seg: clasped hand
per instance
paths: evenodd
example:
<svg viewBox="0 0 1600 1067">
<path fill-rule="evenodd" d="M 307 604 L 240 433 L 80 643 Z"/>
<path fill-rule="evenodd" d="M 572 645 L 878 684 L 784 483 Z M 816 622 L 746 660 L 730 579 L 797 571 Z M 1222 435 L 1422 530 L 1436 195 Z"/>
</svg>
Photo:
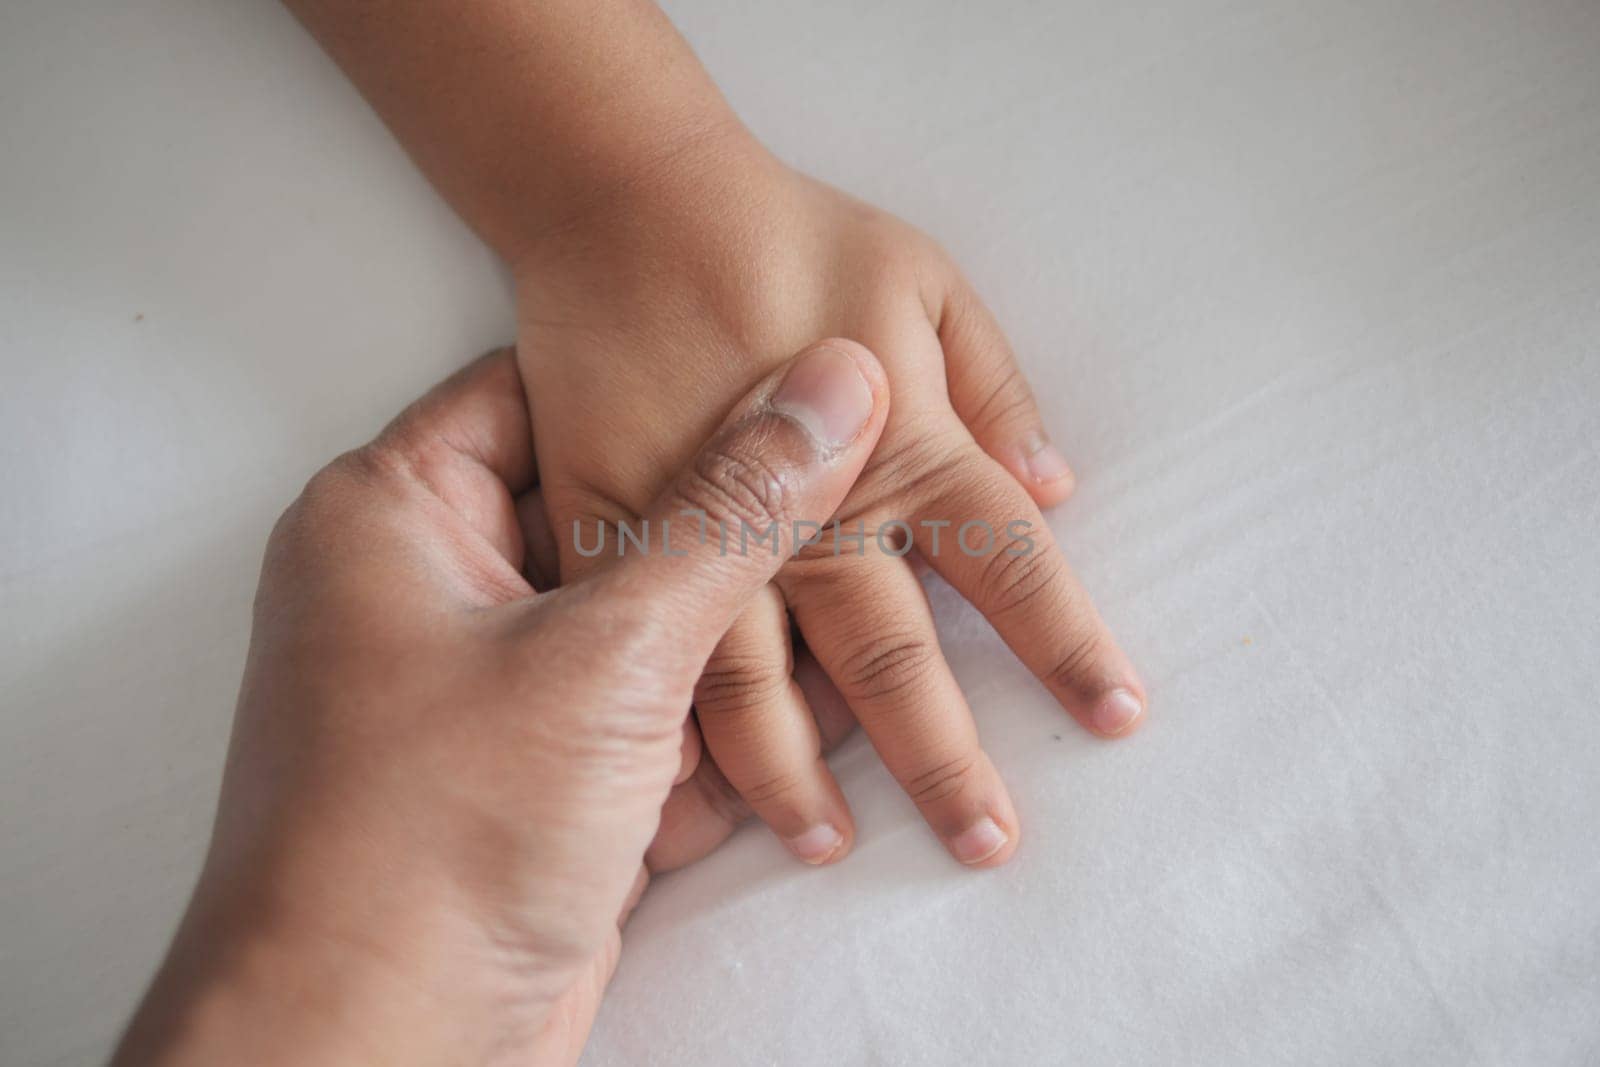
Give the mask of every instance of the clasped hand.
<svg viewBox="0 0 1600 1067">
<path fill-rule="evenodd" d="M 411 407 L 370 444 L 338 459 L 314 477 L 271 534 L 257 598 L 253 633 L 211 850 L 198 888 L 170 954 L 119 1052 L 120 1062 L 422 1062 L 573 1062 L 619 954 L 618 926 L 645 886 L 644 854 L 654 838 L 680 857 L 718 834 L 682 809 L 663 827 L 662 806 L 699 757 L 684 730 L 696 682 L 718 641 L 788 552 L 730 552 L 684 523 L 667 551 L 638 552 L 589 578 L 540 594 L 526 576 L 549 532 L 537 535 L 536 463 L 521 379 L 510 352 L 473 364 Z M 885 424 L 889 393 L 876 359 L 852 341 L 815 344 L 750 391 L 649 511 L 659 526 L 688 510 L 725 525 L 775 526 L 786 539 L 796 522 L 826 520 L 858 476 Z"/>
</svg>

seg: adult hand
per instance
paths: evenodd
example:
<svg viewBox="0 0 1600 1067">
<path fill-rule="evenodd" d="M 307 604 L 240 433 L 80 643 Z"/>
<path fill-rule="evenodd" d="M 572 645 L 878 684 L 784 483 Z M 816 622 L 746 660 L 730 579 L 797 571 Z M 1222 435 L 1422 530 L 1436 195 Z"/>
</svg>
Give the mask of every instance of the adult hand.
<svg viewBox="0 0 1600 1067">
<path fill-rule="evenodd" d="M 538 595 L 524 576 L 527 549 L 516 502 L 537 480 L 522 382 L 509 352 L 482 359 L 413 405 L 375 440 L 319 472 L 273 530 L 260 580 L 252 638 L 210 854 L 173 948 L 117 1054 L 120 1063 L 565 1062 L 575 1060 L 619 951 L 618 926 L 644 883 L 642 861 L 683 760 L 684 725 L 696 681 L 721 636 L 788 555 L 797 521 L 826 521 L 862 469 L 886 421 L 888 391 L 876 360 L 852 341 L 815 344 L 750 391 L 649 512 L 651 545 L 591 579 Z M 726 552 L 685 509 L 728 527 L 777 525 L 781 551 Z"/>
</svg>

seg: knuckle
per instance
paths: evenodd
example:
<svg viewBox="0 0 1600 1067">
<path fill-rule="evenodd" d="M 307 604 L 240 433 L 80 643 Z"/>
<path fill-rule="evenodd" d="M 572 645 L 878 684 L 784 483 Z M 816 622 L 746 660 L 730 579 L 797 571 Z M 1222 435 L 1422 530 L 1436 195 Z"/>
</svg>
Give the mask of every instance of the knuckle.
<svg viewBox="0 0 1600 1067">
<path fill-rule="evenodd" d="M 380 439 L 342 454 L 314 477 L 313 483 L 325 475 L 329 487 L 335 492 L 348 494 L 355 490 L 399 489 L 415 479 L 414 467 L 407 454 Z"/>
<path fill-rule="evenodd" d="M 746 802 L 754 807 L 759 808 L 792 799 L 801 792 L 803 784 L 802 777 L 797 773 L 780 771 L 766 775 L 756 781 L 745 786 L 740 792 Z"/>
<path fill-rule="evenodd" d="M 364 480 L 372 462 L 367 457 L 367 450 L 359 449 L 340 456 L 312 475 L 303 488 L 298 500 L 309 511 L 320 512 L 344 500 L 355 486 Z"/>
<path fill-rule="evenodd" d="M 354 495 L 366 481 L 366 461 L 361 458 L 365 450 L 357 450 L 340 456 L 318 471 L 307 481 L 300 493 L 279 518 L 269 538 L 269 544 L 279 550 L 298 548 L 319 542 L 325 532 L 338 532 L 352 505 Z"/>
<path fill-rule="evenodd" d="M 976 433 L 982 434 L 1025 420 L 1034 420 L 1034 403 L 1031 391 L 1021 370 L 1012 365 L 974 410 L 968 425 Z"/>
<path fill-rule="evenodd" d="M 843 667 L 843 679 L 850 693 L 860 699 L 877 700 L 897 696 L 923 683 L 931 674 L 938 655 L 933 643 L 917 635 L 900 635 L 888 637 L 872 643 L 849 657 Z"/>
<path fill-rule="evenodd" d="M 1026 608 L 1039 597 L 1058 585 L 1062 564 L 1061 560 L 1051 553 L 1036 551 L 1013 551 L 1023 547 L 1023 539 L 1013 537 L 1007 544 L 1001 545 L 985 564 L 980 579 L 980 586 L 985 592 L 987 615 L 1004 615 Z"/>
<path fill-rule="evenodd" d="M 695 705 L 702 715 L 726 716 L 746 712 L 775 700 L 786 689 L 789 679 L 784 672 L 763 658 L 726 655 L 716 655 L 708 662 L 695 688 Z"/>
<path fill-rule="evenodd" d="M 708 517 L 735 527 L 741 523 L 760 528 L 783 520 L 790 506 L 791 488 L 784 473 L 758 455 L 727 447 L 714 447 L 698 455 L 679 489 L 680 501 L 689 508 L 704 512 Z"/>
<path fill-rule="evenodd" d="M 1077 695 L 1091 691 L 1094 687 L 1092 674 L 1095 665 L 1101 658 L 1104 648 L 1104 641 L 1100 633 L 1092 627 L 1082 627 L 1070 635 L 1065 655 L 1045 674 L 1045 681 L 1052 688 Z"/>
<path fill-rule="evenodd" d="M 976 772 L 978 760 L 972 753 L 963 753 L 938 764 L 902 782 L 903 789 L 919 807 L 938 803 L 957 795 L 963 790 Z"/>
<path fill-rule="evenodd" d="M 907 417 L 912 424 L 907 432 L 896 435 L 894 440 L 885 439 L 874 452 L 862 477 L 862 481 L 880 477 L 893 483 L 896 496 L 907 500 L 922 501 L 931 507 L 955 499 L 963 499 L 982 486 L 983 454 L 962 423 L 940 419 L 927 419 L 914 414 Z"/>
</svg>

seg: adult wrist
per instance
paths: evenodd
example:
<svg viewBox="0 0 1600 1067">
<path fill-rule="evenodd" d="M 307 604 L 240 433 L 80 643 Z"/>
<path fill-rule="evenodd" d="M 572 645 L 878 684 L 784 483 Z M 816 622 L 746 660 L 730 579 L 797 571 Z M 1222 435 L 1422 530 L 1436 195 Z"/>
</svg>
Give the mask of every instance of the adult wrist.
<svg viewBox="0 0 1600 1067">
<path fill-rule="evenodd" d="M 495 1063 L 532 1042 L 548 1011 L 548 998 L 521 985 L 524 976 L 497 975 L 476 925 L 433 914 L 406 929 L 344 931 L 274 914 L 249 902 L 217 901 L 201 894 L 193 904 L 156 979 L 120 1046 L 113 1064 L 173 1067 L 224 1062 L 238 1065 L 365 1062 L 392 1064 Z"/>
</svg>

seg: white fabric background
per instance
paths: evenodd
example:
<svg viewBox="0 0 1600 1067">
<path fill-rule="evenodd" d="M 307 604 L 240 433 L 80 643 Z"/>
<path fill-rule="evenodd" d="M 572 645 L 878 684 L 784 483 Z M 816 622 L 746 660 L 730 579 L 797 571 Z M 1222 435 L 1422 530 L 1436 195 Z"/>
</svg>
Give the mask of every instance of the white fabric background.
<svg viewBox="0 0 1600 1067">
<path fill-rule="evenodd" d="M 1025 844 L 1007 870 L 975 875 L 951 864 L 859 740 L 835 760 L 861 822 L 857 852 L 836 870 L 802 869 L 759 829 L 655 888 L 640 911 L 588 1064 L 1592 1064 L 1600 1061 L 1600 16 L 1594 0 L 1171 0 L 1121 4 L 699 1 L 671 9 L 744 117 L 787 159 L 918 222 L 952 248 L 1007 325 L 1082 486 L 1051 522 L 1149 681 L 1153 721 L 1135 740 L 1103 745 L 1077 733 L 974 614 L 936 590 L 947 648 L 1025 823 Z M 0 19 L 0 1063 L 78 1065 L 102 1056 L 168 938 L 204 847 L 261 547 L 274 515 L 322 459 L 358 441 L 448 368 L 511 334 L 507 283 L 301 31 L 271 2 L 8 0 Z"/>
</svg>

